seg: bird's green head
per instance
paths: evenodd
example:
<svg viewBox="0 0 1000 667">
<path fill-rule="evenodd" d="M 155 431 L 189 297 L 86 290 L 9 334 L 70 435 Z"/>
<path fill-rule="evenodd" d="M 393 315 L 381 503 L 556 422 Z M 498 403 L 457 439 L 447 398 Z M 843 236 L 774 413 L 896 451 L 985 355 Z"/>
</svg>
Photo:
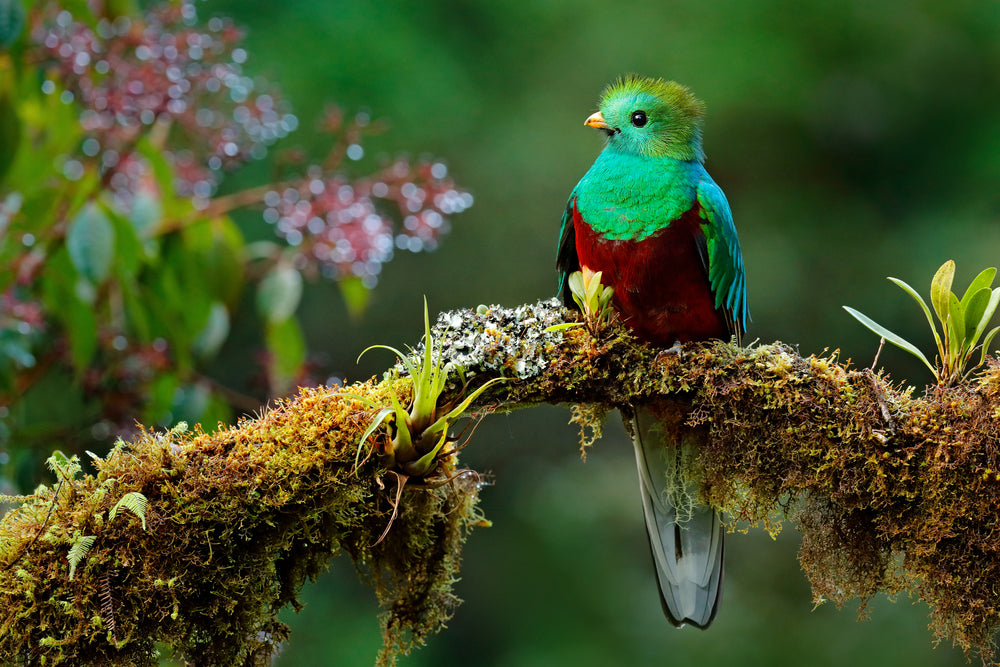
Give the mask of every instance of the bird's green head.
<svg viewBox="0 0 1000 667">
<path fill-rule="evenodd" d="M 629 75 L 610 85 L 602 94 L 598 112 L 590 116 L 585 124 L 607 132 L 609 149 L 653 157 L 666 157 L 682 160 L 704 160 L 701 133 L 704 105 L 686 87 L 674 82 Z"/>
</svg>

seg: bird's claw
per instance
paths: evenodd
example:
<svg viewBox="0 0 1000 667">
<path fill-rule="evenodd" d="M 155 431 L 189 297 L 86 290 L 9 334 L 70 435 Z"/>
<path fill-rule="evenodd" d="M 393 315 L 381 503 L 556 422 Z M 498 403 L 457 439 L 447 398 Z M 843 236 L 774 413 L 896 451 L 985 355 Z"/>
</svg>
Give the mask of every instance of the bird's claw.
<svg viewBox="0 0 1000 667">
<path fill-rule="evenodd" d="M 676 354 L 679 358 L 683 358 L 683 349 L 680 341 L 675 341 L 675 343 L 670 347 L 659 351 L 655 359 L 659 361 L 669 355 Z"/>
</svg>

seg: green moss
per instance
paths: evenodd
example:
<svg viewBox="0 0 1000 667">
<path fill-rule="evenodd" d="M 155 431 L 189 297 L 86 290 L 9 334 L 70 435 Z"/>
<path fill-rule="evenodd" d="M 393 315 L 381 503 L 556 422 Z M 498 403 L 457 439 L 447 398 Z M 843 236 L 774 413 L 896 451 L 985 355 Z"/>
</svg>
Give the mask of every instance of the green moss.
<svg viewBox="0 0 1000 667">
<path fill-rule="evenodd" d="M 198 429 L 185 433 L 146 433 L 97 462 L 99 473 L 64 484 L 57 498 L 53 489 L 41 488 L 0 522 L 0 544 L 11 565 L 0 573 L 0 655 L 18 663 L 156 665 L 157 644 L 171 647 L 176 656 L 200 664 L 253 664 L 269 655 L 289 632 L 275 617 L 284 605 L 298 606 L 296 596 L 303 583 L 323 572 L 334 555 L 346 550 L 371 580 L 386 611 L 387 661 L 441 626 L 456 602 L 451 593 L 465 534 L 480 518 L 476 509 L 478 486 L 466 475 L 437 489 L 407 488 L 401 512 L 384 542 L 373 547 L 391 517 L 390 493 L 378 487 L 379 468 L 370 460 L 354 471 L 355 446 L 365 426 L 365 405 L 333 389 L 308 389 L 260 417 L 208 436 Z M 127 492 L 141 492 L 148 500 L 145 532 L 136 518 L 106 522 L 107 512 Z M 69 581 L 68 546 L 82 533 L 97 538 Z M 384 385 L 364 382 L 350 390 L 377 400 L 387 394 Z M 42 539 L 34 540 L 51 508 L 52 513 Z"/>
<path fill-rule="evenodd" d="M 259 416 L 210 435 L 197 430 L 144 434 L 115 448 L 91 476 L 64 475 L 54 488 L 40 487 L 0 521 L 0 655 L 13 664 L 156 664 L 164 646 L 194 664 L 263 664 L 289 632 L 275 617 L 286 604 L 298 608 L 298 590 L 342 551 L 350 556 L 382 605 L 385 645 L 379 661 L 388 665 L 447 623 L 458 602 L 452 591 L 468 530 L 485 522 L 477 511 L 479 479 L 447 456 L 436 479 L 405 484 L 393 519 L 398 480 L 369 455 L 355 467 L 358 441 L 391 388 L 385 383 L 366 382 L 347 389 L 309 389 Z M 869 370 L 852 370 L 834 355 L 804 358 L 780 344 L 743 348 L 721 342 L 685 346 L 681 354 L 667 354 L 638 343 L 621 326 L 610 325 L 593 335 L 581 327 L 552 332 L 564 313 L 553 303 L 510 310 L 492 308 L 442 315 L 434 335 L 478 383 L 503 373 L 510 380 L 490 388 L 477 403 L 503 410 L 546 402 L 580 404 L 574 418 L 590 430 L 609 409 L 655 403 L 659 418 L 703 442 L 690 464 L 701 481 L 701 499 L 725 510 L 733 522 L 760 525 L 773 534 L 789 521 L 803 533 L 800 559 L 817 601 L 866 603 L 877 591 L 911 590 L 930 605 L 934 633 L 992 659 L 991 636 L 1000 623 L 996 583 L 1000 576 L 1000 363 L 992 360 L 972 383 L 919 395 Z M 147 497 L 146 531 L 131 513 L 108 522 L 108 511 L 129 491 Z M 96 537 L 70 582 L 67 553 L 78 536 Z M 391 390 L 408 402 L 412 387 L 406 378 L 395 380 Z M 522 351 L 531 363 L 518 364 Z"/>
</svg>

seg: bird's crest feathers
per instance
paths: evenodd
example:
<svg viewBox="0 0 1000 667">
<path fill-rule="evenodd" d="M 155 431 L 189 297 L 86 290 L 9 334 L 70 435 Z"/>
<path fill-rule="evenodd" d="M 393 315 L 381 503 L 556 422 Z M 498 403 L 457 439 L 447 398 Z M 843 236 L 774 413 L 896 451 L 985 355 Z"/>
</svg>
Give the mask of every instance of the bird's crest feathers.
<svg viewBox="0 0 1000 667">
<path fill-rule="evenodd" d="M 682 160 L 704 160 L 701 132 L 705 106 L 686 87 L 675 82 L 632 75 L 628 75 L 611 84 L 601 95 L 599 107 L 608 125 L 609 147 L 652 157 L 667 157 Z M 641 124 L 634 122 L 637 111 L 643 113 Z"/>
</svg>

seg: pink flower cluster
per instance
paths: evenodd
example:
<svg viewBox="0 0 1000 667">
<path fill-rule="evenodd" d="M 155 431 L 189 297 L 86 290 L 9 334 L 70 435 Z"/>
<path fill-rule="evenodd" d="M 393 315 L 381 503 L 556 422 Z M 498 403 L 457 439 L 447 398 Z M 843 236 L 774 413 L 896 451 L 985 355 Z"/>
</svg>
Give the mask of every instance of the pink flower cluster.
<svg viewBox="0 0 1000 667">
<path fill-rule="evenodd" d="M 441 235 L 448 230 L 448 216 L 463 211 L 472 205 L 472 196 L 456 187 L 447 174 L 447 168 L 441 162 L 422 162 L 415 165 L 404 159 L 398 159 L 375 175 L 349 181 L 339 174 L 327 178 L 315 167 L 300 184 L 269 192 L 265 197 L 264 220 L 275 225 L 276 233 L 299 251 L 299 258 L 303 268 L 316 267 L 327 278 L 359 277 L 367 287 L 375 286 L 383 263 L 390 261 L 396 248 L 416 252 L 435 249 Z"/>
<path fill-rule="evenodd" d="M 98 159 L 105 173 L 115 174 L 131 160 L 135 142 L 155 125 L 170 133 L 168 157 L 183 167 L 177 186 L 179 194 L 192 195 L 204 200 L 212 195 L 221 170 L 264 155 L 267 146 L 297 127 L 297 119 L 273 93 L 256 91 L 259 85 L 241 72 L 248 53 L 238 45 L 243 36 L 228 19 L 211 18 L 205 27 L 198 26 L 195 6 L 188 1 L 166 4 L 148 11 L 143 19 L 120 17 L 112 22 L 101 18 L 94 29 L 55 5 L 36 22 L 32 36 L 56 71 L 43 84 L 43 92 L 60 95 L 65 102 L 76 100 L 82 105 L 81 124 L 90 136 L 81 145 L 85 157 Z M 133 180 L 128 176 L 111 185 L 116 190 L 126 190 Z"/>
</svg>

